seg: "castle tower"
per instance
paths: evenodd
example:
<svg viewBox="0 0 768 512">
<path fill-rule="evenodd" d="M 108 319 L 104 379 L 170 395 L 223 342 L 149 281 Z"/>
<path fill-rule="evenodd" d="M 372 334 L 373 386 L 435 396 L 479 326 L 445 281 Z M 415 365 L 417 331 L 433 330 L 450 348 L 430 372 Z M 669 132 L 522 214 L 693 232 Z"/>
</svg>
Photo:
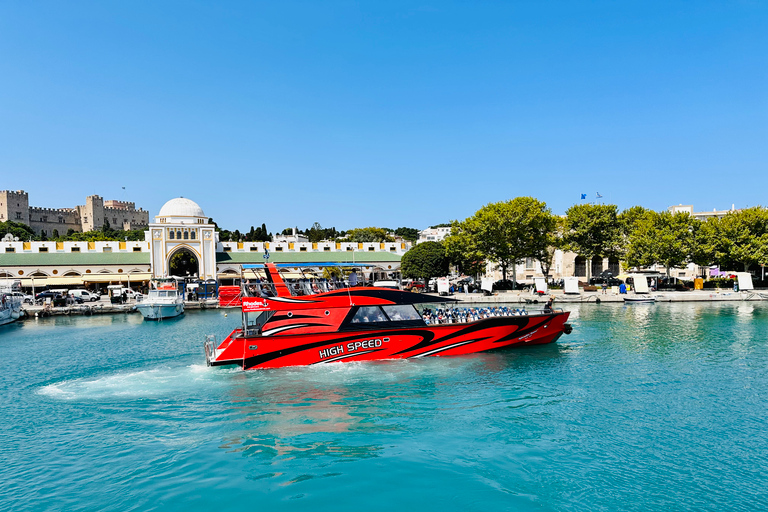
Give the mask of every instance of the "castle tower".
<svg viewBox="0 0 768 512">
<path fill-rule="evenodd" d="M 30 223 L 28 193 L 22 190 L 14 191 L 4 190 L 0 192 L 0 222 L 12 221 L 29 225 Z"/>
<path fill-rule="evenodd" d="M 78 207 L 82 229 L 83 232 L 101 229 L 104 223 L 104 202 L 102 197 L 97 195 L 86 196 L 86 205 Z"/>
</svg>

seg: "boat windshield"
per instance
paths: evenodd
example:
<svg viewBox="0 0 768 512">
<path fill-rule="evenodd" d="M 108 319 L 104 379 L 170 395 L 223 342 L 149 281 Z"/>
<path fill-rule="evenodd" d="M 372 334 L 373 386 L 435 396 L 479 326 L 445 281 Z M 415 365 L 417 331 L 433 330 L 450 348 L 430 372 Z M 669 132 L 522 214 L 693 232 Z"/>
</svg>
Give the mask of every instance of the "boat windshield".
<svg viewBox="0 0 768 512">
<path fill-rule="evenodd" d="M 256 312 L 243 312 L 243 332 L 246 337 L 256 336 L 260 334 L 260 331 L 263 326 L 271 316 L 272 312 L 262 311 L 258 311 Z"/>
</svg>

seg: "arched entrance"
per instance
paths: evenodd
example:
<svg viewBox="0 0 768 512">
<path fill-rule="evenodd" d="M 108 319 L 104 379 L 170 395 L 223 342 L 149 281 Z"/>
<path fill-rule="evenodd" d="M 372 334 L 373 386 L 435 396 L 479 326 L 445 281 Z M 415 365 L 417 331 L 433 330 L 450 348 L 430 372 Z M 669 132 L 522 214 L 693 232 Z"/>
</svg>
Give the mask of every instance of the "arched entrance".
<svg viewBox="0 0 768 512">
<path fill-rule="evenodd" d="M 191 250 L 185 247 L 181 247 L 172 253 L 169 258 L 168 263 L 169 275 L 182 277 L 193 276 L 198 276 L 200 272 L 200 268 L 199 257 Z"/>
</svg>

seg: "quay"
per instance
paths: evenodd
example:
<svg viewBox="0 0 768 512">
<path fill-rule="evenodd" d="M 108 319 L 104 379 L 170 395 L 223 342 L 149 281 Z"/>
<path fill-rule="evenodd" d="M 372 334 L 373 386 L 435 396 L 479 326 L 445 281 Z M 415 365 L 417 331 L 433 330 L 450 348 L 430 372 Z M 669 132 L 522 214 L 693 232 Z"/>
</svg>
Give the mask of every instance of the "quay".
<svg viewBox="0 0 768 512">
<path fill-rule="evenodd" d="M 547 294 L 540 295 L 529 291 L 501 291 L 488 296 L 476 293 L 456 293 L 446 297 L 469 303 L 515 303 L 532 304 L 545 303 L 549 296 L 553 297 L 556 304 L 569 303 L 623 303 L 625 297 L 641 297 L 632 293 L 624 294 L 609 292 L 604 294 L 600 291 L 590 292 L 581 291 L 577 294 L 566 294 L 561 290 L 554 290 L 550 289 Z M 713 290 L 681 291 L 663 291 L 651 292 L 641 295 L 653 297 L 659 302 L 708 302 L 731 301 L 759 301 L 768 300 L 768 290 L 753 290 L 737 292 L 731 290 L 715 289 Z"/>
</svg>

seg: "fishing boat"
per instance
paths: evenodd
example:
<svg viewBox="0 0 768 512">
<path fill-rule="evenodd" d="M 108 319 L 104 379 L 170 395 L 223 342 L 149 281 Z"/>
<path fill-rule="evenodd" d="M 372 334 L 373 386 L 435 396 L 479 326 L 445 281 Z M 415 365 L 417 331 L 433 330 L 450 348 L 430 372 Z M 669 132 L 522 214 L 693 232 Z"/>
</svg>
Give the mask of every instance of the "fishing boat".
<svg viewBox="0 0 768 512">
<path fill-rule="evenodd" d="M 136 304 L 136 309 L 141 313 L 145 320 L 159 320 L 176 317 L 184 313 L 184 305 L 183 294 L 180 292 L 177 280 L 173 278 L 153 280 L 150 284 L 150 289 L 146 297 L 143 298 L 141 302 Z"/>
<path fill-rule="evenodd" d="M 452 299 L 440 298 L 387 288 L 368 286 L 351 286 L 345 279 L 306 277 L 291 280 L 282 278 L 280 270 L 296 268 L 296 264 L 241 265 L 242 326 L 234 330 L 219 343 L 214 335 L 207 336 L 204 345 L 207 365 L 238 365 L 245 369 L 258 369 L 342 362 L 416 358 L 431 356 L 453 356 L 504 349 L 509 347 L 553 343 L 564 333 L 571 333 L 571 326 L 566 323 L 570 313 L 559 310 L 531 312 L 509 309 L 493 315 L 436 316 L 418 311 L 428 304 L 458 302 Z M 305 263 L 306 267 L 338 270 L 355 265 L 328 263 Z M 254 279 L 248 279 L 248 272 L 253 272 Z"/>
<path fill-rule="evenodd" d="M 21 310 L 22 302 L 21 297 L 12 293 L 20 290 L 20 281 L 9 281 L 0 281 L 0 325 L 4 325 L 13 322 L 21 317 Z"/>
</svg>

